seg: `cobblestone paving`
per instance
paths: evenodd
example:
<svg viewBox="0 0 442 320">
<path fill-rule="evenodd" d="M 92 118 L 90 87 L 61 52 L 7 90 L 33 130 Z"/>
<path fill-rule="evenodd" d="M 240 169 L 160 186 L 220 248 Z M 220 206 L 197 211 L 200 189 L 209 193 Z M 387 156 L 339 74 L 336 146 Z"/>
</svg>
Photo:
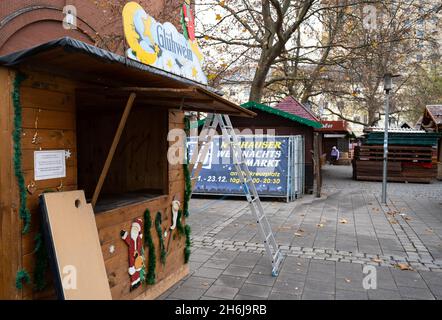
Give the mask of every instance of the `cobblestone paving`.
<svg viewBox="0 0 442 320">
<path fill-rule="evenodd" d="M 192 228 L 193 251 L 190 264 L 191 274 L 164 294 L 160 299 L 442 299 L 442 183 L 422 184 L 390 183 L 388 190 L 388 205 L 380 204 L 381 184 L 376 182 L 361 182 L 351 180 L 351 167 L 339 166 L 325 166 L 323 196 L 318 198 L 308 195 L 292 203 L 267 201 L 263 203 L 278 242 L 286 257 L 278 277 L 270 276 L 270 265 L 264 253 L 264 247 L 258 234 L 256 224 L 248 209 L 247 203 L 242 199 L 192 199 L 191 204 L 191 215 L 189 222 Z M 377 289 L 365 290 L 362 285 L 364 265 L 374 265 L 377 271 Z"/>
</svg>

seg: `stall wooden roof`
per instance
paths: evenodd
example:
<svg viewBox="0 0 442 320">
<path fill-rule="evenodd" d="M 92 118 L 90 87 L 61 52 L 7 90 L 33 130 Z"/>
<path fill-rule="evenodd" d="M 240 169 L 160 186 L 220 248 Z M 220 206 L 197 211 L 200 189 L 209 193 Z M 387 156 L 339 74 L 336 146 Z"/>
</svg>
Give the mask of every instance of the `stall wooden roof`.
<svg viewBox="0 0 442 320">
<path fill-rule="evenodd" d="M 426 109 L 429 115 L 435 123 L 437 125 L 442 125 L 442 105 L 428 105 L 427 104 Z"/>
<path fill-rule="evenodd" d="M 18 68 L 26 67 L 39 71 L 44 71 L 86 83 L 89 86 L 78 89 L 86 94 L 100 95 L 107 99 L 126 99 L 131 92 L 136 92 L 138 104 L 142 100 L 144 104 L 172 108 L 179 108 L 183 110 L 231 114 L 237 116 L 254 117 L 255 113 L 225 99 L 213 88 L 144 64 L 71 38 L 65 37 L 25 50 L 0 57 L 0 65 Z"/>
<path fill-rule="evenodd" d="M 282 117 L 301 124 L 315 128 L 320 128 L 323 126 L 319 122 L 304 118 L 293 113 L 290 113 L 283 110 L 274 108 L 267 105 L 262 104 L 251 101 L 248 102 L 241 105 L 241 106 L 248 109 L 253 109 L 263 111 L 267 113 Z"/>
</svg>

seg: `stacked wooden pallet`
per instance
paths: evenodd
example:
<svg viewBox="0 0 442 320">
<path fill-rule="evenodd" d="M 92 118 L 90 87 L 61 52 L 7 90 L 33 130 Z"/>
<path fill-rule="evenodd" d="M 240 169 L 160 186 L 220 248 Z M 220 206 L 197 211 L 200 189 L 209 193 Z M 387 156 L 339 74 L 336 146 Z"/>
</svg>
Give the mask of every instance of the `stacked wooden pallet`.
<svg viewBox="0 0 442 320">
<path fill-rule="evenodd" d="M 405 182 L 412 182 L 429 183 L 436 178 L 437 172 L 437 168 L 433 158 L 434 149 L 430 146 L 419 146 L 389 145 L 387 174 L 388 181 Z M 364 145 L 359 147 L 355 147 L 355 155 L 353 163 L 353 177 L 357 180 L 382 181 L 383 165 L 383 145 Z"/>
</svg>

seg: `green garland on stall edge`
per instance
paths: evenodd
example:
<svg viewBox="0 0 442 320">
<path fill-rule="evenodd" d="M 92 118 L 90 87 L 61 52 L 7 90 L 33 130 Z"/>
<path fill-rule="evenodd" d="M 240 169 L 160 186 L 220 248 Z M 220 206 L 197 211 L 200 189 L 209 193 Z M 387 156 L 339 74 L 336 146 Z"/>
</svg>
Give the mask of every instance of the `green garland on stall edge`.
<svg viewBox="0 0 442 320">
<path fill-rule="evenodd" d="M 16 176 L 19 190 L 20 203 L 19 212 L 20 217 L 23 221 L 23 227 L 22 234 L 26 234 L 29 232 L 31 224 L 31 215 L 26 203 L 27 201 L 27 190 L 25 185 L 25 181 L 22 169 L 22 152 L 21 147 L 22 125 L 22 109 L 20 99 L 20 88 L 21 84 L 26 78 L 25 74 L 18 73 L 15 78 L 13 86 L 13 91 L 12 96 L 14 111 L 14 129 L 13 133 L 14 151 L 14 157 L 13 159 L 15 175 Z"/>
<path fill-rule="evenodd" d="M 185 179 L 185 191 L 183 208 L 184 216 L 187 218 L 189 215 L 189 203 L 191 196 L 192 187 L 189 169 L 188 163 L 184 163 L 183 166 L 184 175 Z"/>
<path fill-rule="evenodd" d="M 176 227 L 177 230 L 179 235 L 183 235 L 185 234 L 185 230 L 183 225 L 182 222 L 182 209 L 178 210 L 177 218 Z"/>
<path fill-rule="evenodd" d="M 192 187 L 190 174 L 188 160 L 188 156 L 186 161 L 183 165 L 184 176 L 185 180 L 185 189 L 183 209 L 183 213 L 186 218 L 189 216 L 189 204 L 191 196 L 192 191 Z M 185 263 L 188 263 L 190 257 L 191 251 L 191 241 L 190 237 L 191 233 L 191 229 L 189 225 L 186 224 L 184 227 L 184 233 L 186 237 L 184 252 L 184 259 Z M 189 118 L 185 117 L 185 127 L 186 135 L 189 135 L 190 127 L 190 122 Z"/>
<path fill-rule="evenodd" d="M 162 226 L 161 228 L 162 221 L 161 212 L 157 212 L 156 218 L 155 220 L 156 230 L 159 238 L 160 246 L 160 252 L 161 250 L 160 256 L 160 260 L 163 265 L 165 266 L 167 253 L 166 253 L 163 235 Z"/>
<path fill-rule="evenodd" d="M 183 168 L 185 181 L 185 192 L 184 197 L 183 212 L 186 219 L 189 215 L 189 202 L 191 197 L 192 189 L 191 177 L 190 175 L 189 164 L 188 162 L 189 160 L 187 155 L 183 164 Z M 186 116 L 185 119 L 185 125 L 186 137 L 189 133 L 190 127 L 190 121 Z"/>
<path fill-rule="evenodd" d="M 42 291 L 46 286 L 46 282 L 45 275 L 47 270 L 48 264 L 48 258 L 47 253 L 41 229 L 36 235 L 34 239 L 35 243 L 35 248 L 34 252 L 36 256 L 36 261 L 34 267 L 34 281 L 33 279 L 34 286 L 34 290 L 38 291 Z"/>
<path fill-rule="evenodd" d="M 156 266 L 156 258 L 155 247 L 152 238 L 151 230 L 152 222 L 149 209 L 146 209 L 144 216 L 144 241 L 145 245 L 147 244 L 149 254 L 148 269 L 146 279 L 146 283 L 150 285 L 155 284 L 156 280 L 155 270 Z"/>
<path fill-rule="evenodd" d="M 15 282 L 16 288 L 20 290 L 23 289 L 23 283 L 29 284 L 31 280 L 30 281 L 30 276 L 28 272 L 24 269 L 22 269 L 18 271 L 16 275 L 16 279 Z"/>
<path fill-rule="evenodd" d="M 185 228 L 186 242 L 185 248 L 184 251 L 184 255 L 185 263 L 188 263 L 190 257 L 191 251 L 191 242 L 190 238 L 191 230 L 190 226 L 186 224 Z"/>
</svg>

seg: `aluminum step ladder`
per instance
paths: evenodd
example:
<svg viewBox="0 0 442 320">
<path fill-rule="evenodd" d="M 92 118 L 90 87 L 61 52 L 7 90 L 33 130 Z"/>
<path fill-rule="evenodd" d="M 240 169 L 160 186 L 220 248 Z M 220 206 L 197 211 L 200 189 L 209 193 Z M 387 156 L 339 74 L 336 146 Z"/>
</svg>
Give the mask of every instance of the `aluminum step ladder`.
<svg viewBox="0 0 442 320">
<path fill-rule="evenodd" d="M 234 165 L 236 170 L 251 211 L 257 222 L 259 231 L 264 243 L 264 247 L 272 265 L 272 275 L 277 276 L 283 259 L 283 255 L 276 241 L 268 219 L 264 211 L 254 183 L 243 155 L 239 140 L 234 130 L 230 119 L 228 115 L 214 114 L 208 114 L 201 133 L 200 152 L 194 152 L 192 158 L 191 166 L 192 180 L 192 190 L 194 188 L 205 158 L 209 149 L 218 124 L 222 130 L 223 142 L 228 143 L 233 160 Z"/>
</svg>

